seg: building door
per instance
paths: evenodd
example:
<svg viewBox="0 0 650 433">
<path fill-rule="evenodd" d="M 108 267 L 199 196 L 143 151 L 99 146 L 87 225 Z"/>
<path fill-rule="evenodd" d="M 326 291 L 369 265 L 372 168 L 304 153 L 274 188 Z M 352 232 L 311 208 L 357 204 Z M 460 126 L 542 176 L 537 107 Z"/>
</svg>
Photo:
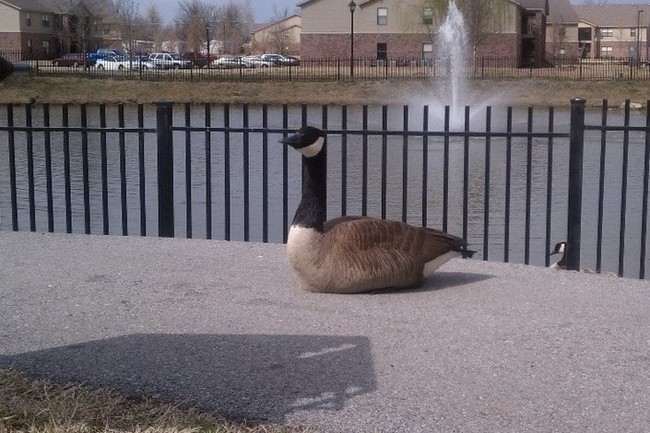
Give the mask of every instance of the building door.
<svg viewBox="0 0 650 433">
<path fill-rule="evenodd" d="M 385 61 L 387 58 L 387 43 L 377 43 L 377 60 L 380 61 Z"/>
</svg>

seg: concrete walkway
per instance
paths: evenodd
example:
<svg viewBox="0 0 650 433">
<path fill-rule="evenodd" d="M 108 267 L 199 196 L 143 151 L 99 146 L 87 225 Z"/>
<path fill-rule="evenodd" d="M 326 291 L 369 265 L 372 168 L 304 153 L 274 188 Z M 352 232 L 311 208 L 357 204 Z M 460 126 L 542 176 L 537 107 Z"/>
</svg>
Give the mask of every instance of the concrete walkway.
<svg viewBox="0 0 650 433">
<path fill-rule="evenodd" d="M 185 401 L 232 416 L 311 426 L 327 432 L 650 432 L 650 283 L 604 275 L 588 275 L 526 266 L 456 260 L 447 264 L 419 290 L 358 295 L 315 295 L 301 292 L 293 282 L 281 245 L 196 240 L 17 233 L 0 233 L 0 366 L 10 366 L 60 381 L 81 381 L 165 400 Z"/>
</svg>

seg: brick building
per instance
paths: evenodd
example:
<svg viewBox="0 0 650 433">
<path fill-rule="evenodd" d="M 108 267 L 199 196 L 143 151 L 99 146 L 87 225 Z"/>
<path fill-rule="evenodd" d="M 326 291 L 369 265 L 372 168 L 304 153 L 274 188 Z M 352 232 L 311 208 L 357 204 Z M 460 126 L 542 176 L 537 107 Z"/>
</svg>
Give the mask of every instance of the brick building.
<svg viewBox="0 0 650 433">
<path fill-rule="evenodd" d="M 120 45 L 120 38 L 115 25 L 104 19 L 109 11 L 109 5 L 104 0 L 88 0 L 81 2 L 70 0 L 61 1 L 49 0 L 0 0 L 0 51 L 16 51 L 22 54 L 23 59 L 38 58 L 53 58 L 68 52 L 92 51 L 99 47 Z"/>
<path fill-rule="evenodd" d="M 426 59 L 435 56 L 435 40 L 437 28 L 431 8 L 420 0 L 357 0 L 354 14 L 350 13 L 347 3 L 336 0 L 305 0 L 300 3 L 302 21 L 301 54 L 302 58 L 322 58 L 331 57 L 346 58 L 350 56 L 350 33 L 352 15 L 354 20 L 354 36 L 355 58 L 371 58 L 376 59 L 397 58 Z M 546 19 L 549 7 L 548 0 L 509 0 L 505 5 L 506 11 L 499 13 L 500 19 L 487 24 L 482 40 L 475 47 L 475 55 L 516 57 L 519 64 L 541 65 L 546 51 Z"/>
<path fill-rule="evenodd" d="M 631 5 L 574 6 L 579 19 L 577 43 L 581 57 L 594 59 L 601 58 L 635 58 L 639 55 L 642 59 L 647 57 L 648 31 L 650 12 L 650 5 Z"/>
</svg>

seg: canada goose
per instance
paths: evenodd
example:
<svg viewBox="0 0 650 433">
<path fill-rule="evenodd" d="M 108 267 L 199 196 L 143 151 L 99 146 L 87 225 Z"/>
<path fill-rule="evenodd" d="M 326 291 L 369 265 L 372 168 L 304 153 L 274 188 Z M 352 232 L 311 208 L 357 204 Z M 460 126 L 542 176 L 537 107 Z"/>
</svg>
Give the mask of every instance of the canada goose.
<svg viewBox="0 0 650 433">
<path fill-rule="evenodd" d="M 299 151 L 303 157 L 303 180 L 301 201 L 297 209 L 288 235 L 287 246 L 288 259 L 301 286 L 307 291 L 334 293 L 355 293 L 384 288 L 404 288 L 413 286 L 448 260 L 463 253 L 470 258 L 474 252 L 466 249 L 466 243 L 461 239 L 438 230 L 413 226 L 402 222 L 357 216 L 340 217 L 326 222 L 326 180 L 327 176 L 326 135 L 322 130 L 307 125 L 281 141 Z"/>
<path fill-rule="evenodd" d="M 550 254 L 551 256 L 557 254 L 562 254 L 561 259 L 557 262 L 551 265 L 550 268 L 555 269 L 562 270 L 566 270 L 566 257 L 567 243 L 563 241 L 556 244 L 554 250 Z"/>
<path fill-rule="evenodd" d="M 564 241 L 557 243 L 553 251 L 549 255 L 562 254 L 561 259 L 557 262 L 550 266 L 550 268 L 560 270 L 567 270 L 566 263 L 566 256 L 568 249 L 568 243 Z M 580 267 L 579 272 L 588 273 L 596 273 L 589 269 Z"/>
</svg>

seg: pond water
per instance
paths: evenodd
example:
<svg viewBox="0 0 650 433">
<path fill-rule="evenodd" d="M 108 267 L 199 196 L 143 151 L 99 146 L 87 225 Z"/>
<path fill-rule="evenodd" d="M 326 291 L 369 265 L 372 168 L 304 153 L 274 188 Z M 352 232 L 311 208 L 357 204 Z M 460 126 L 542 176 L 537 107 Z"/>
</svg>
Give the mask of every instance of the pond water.
<svg viewBox="0 0 650 433">
<path fill-rule="evenodd" d="M 328 217 L 363 213 L 422 224 L 424 204 L 427 226 L 441 228 L 446 220 L 449 233 L 463 235 L 464 177 L 465 151 L 467 147 L 467 239 L 479 258 L 504 261 L 506 228 L 509 228 L 508 260 L 515 262 L 526 261 L 526 232 L 529 236 L 529 263 L 545 265 L 547 245 L 566 239 L 568 176 L 568 138 L 525 137 L 527 131 L 542 134 L 551 130 L 567 134 L 571 117 L 568 110 L 512 110 L 510 130 L 516 134 L 509 139 L 498 135 L 485 139 L 485 131 L 504 132 L 509 128 L 506 107 L 471 109 L 467 129 L 473 133 L 467 139 L 458 131 L 448 134 L 448 214 L 444 216 L 445 138 L 435 134 L 428 138 L 426 153 L 422 136 L 403 131 L 444 131 L 444 107 L 408 106 L 250 107 L 213 105 L 207 112 L 205 106 L 174 106 L 173 126 L 191 125 L 192 131 L 174 131 L 176 236 L 186 236 L 188 191 L 191 196 L 191 237 L 206 238 L 206 167 L 211 171 L 212 239 L 226 239 L 225 226 L 230 225 L 229 239 L 244 240 L 246 230 L 250 241 L 263 241 L 264 174 L 268 182 L 268 242 L 281 242 L 300 197 L 301 160 L 296 152 L 287 152 L 278 141 L 286 133 L 306 123 L 332 131 L 328 138 Z M 646 132 L 611 131 L 606 133 L 603 221 L 603 270 L 617 272 L 623 183 L 627 192 L 625 224 L 625 275 L 638 276 L 641 233 Z M 88 168 L 91 233 L 102 233 L 102 141 L 105 137 L 109 233 L 122 234 L 121 194 L 125 192 L 128 234 L 140 235 L 140 197 L 139 134 L 132 132 L 101 132 L 94 130 L 87 132 Z M 601 151 L 601 132 L 587 131 L 585 137 L 582 244 L 582 266 L 595 267 Z M 65 133 L 57 131 L 50 133 L 54 230 L 65 232 Z M 72 232 L 84 233 L 84 210 L 82 152 L 83 133 L 75 131 L 69 132 Z M 156 133 L 142 133 L 147 235 L 157 235 L 157 160 Z M 38 231 L 48 230 L 45 134 L 41 131 L 31 132 L 33 154 L 35 221 Z M 15 132 L 18 216 L 21 230 L 29 230 L 29 133 Z M 8 133 L 0 131 L 0 230 L 12 230 Z M 156 128 L 155 106 L 144 106 L 144 128 Z M 137 127 L 137 107 L 125 105 L 125 127 Z M 99 107 L 87 106 L 89 128 L 100 127 Z M 119 122 L 116 106 L 106 108 L 106 124 L 116 128 Z M 614 109 L 608 113 L 608 125 L 623 125 L 623 112 Z M 61 126 L 61 107 L 51 106 L 50 126 Z M 645 126 L 645 112 L 631 112 L 630 125 Z M 80 126 L 79 106 L 70 107 L 69 125 Z M 43 126 L 42 106 L 33 107 L 33 126 Z M 587 112 L 587 124 L 600 125 L 602 112 Z M 14 125 L 24 125 L 25 113 L 21 106 L 14 111 Z M 629 153 L 626 180 L 622 175 L 626 139 Z M 428 165 L 426 195 L 422 191 L 424 162 Z M 508 146 L 511 152 L 511 169 L 509 181 L 506 170 Z M 6 109 L 0 111 L 0 126 L 8 125 Z M 552 176 L 549 189 L 549 145 L 552 149 Z M 382 135 L 364 135 L 362 131 L 389 131 Z M 367 143 L 367 170 L 363 166 L 364 143 Z M 506 225 L 506 202 L 509 198 L 510 222 Z M 188 186 L 186 173 L 188 154 L 191 167 Z M 204 130 L 229 126 L 230 132 Z M 210 161 L 206 161 L 206 142 L 210 142 Z M 120 178 L 121 163 L 124 167 L 124 190 Z M 120 160 L 120 139 L 124 146 L 124 159 Z M 530 187 L 529 210 L 527 214 L 527 183 Z M 465 129 L 463 118 L 454 128 Z M 547 211 L 547 195 L 550 190 L 551 206 Z M 231 192 L 226 200 L 226 178 Z M 245 165 L 248 169 L 248 182 L 244 182 Z M 285 157 L 288 177 L 284 181 Z M 249 214 L 248 224 L 244 223 L 245 211 Z M 545 235 L 550 221 L 550 237 Z M 286 190 L 286 209 L 282 206 Z"/>
</svg>

